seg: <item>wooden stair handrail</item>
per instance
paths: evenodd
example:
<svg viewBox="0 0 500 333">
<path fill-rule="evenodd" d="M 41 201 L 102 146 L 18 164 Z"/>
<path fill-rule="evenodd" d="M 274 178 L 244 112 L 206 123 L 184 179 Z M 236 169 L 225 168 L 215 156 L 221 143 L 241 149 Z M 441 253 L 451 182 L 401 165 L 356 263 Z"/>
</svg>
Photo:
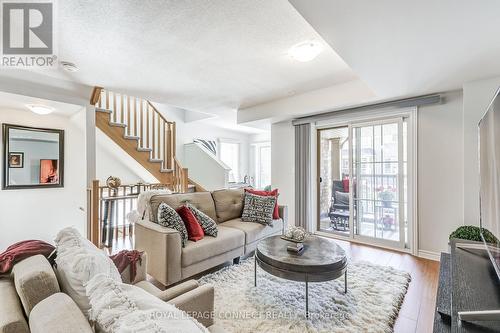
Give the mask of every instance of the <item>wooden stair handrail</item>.
<svg viewBox="0 0 500 333">
<path fill-rule="evenodd" d="M 96 105 L 99 101 L 101 97 L 101 93 L 103 89 L 104 88 L 100 87 L 97 86 L 93 88 L 90 99 L 90 104 L 92 105 Z"/>
<path fill-rule="evenodd" d="M 166 123 L 170 124 L 174 124 L 176 122 L 169 121 L 158 111 L 150 101 L 146 100 L 147 104 L 151 107 L 153 111 L 157 113 L 160 118 Z"/>
</svg>

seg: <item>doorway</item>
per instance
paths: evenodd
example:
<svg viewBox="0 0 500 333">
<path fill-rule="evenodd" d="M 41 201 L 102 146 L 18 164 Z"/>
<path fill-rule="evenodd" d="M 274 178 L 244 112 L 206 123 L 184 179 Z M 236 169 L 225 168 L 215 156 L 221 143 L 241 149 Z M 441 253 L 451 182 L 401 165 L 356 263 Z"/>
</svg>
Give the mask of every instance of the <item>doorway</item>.
<svg viewBox="0 0 500 333">
<path fill-rule="evenodd" d="M 410 249 L 409 241 L 412 228 L 412 208 L 411 201 L 414 182 L 412 178 L 413 171 L 409 151 L 413 146 L 409 134 L 409 117 L 396 117 L 392 118 L 350 123 L 340 126 L 317 129 L 318 199 L 318 231 L 331 234 L 342 238 L 353 239 L 366 243 L 398 249 Z"/>
</svg>

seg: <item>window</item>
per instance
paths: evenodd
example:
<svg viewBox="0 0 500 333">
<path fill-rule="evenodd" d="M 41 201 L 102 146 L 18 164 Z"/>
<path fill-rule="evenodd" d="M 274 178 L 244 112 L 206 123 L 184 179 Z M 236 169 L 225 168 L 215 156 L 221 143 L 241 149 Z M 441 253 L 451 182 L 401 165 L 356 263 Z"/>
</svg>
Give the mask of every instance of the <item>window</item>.
<svg viewBox="0 0 500 333">
<path fill-rule="evenodd" d="M 219 156 L 220 160 L 226 164 L 231 170 L 229 172 L 229 182 L 240 182 L 240 167 L 239 169 L 240 161 L 240 144 L 233 142 L 226 142 L 220 141 L 219 148 Z"/>
<path fill-rule="evenodd" d="M 263 188 L 271 184 L 271 147 L 269 143 L 265 143 L 257 146 L 257 150 L 256 169 L 257 180 L 256 184 L 258 188 Z"/>
</svg>

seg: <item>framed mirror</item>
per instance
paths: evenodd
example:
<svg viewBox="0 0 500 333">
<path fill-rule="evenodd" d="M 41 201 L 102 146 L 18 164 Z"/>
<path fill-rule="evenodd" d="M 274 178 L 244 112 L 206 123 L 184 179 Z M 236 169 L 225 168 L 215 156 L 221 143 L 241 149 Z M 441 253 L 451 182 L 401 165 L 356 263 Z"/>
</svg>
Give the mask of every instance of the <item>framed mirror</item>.
<svg viewBox="0 0 500 333">
<path fill-rule="evenodd" d="M 2 124 L 3 140 L 3 176 L 2 189 L 45 188 L 63 187 L 64 183 L 64 130 L 27 127 L 8 124 Z"/>
</svg>

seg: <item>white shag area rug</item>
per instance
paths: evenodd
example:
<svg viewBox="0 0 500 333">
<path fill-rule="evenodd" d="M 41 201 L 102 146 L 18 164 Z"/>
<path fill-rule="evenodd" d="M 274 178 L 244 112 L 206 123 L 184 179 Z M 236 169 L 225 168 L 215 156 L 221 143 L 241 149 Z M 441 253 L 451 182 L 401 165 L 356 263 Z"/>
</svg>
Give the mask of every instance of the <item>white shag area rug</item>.
<svg viewBox="0 0 500 333">
<path fill-rule="evenodd" d="M 301 283 L 282 279 L 274 276 L 257 267 L 257 287 L 254 287 L 254 257 L 244 260 L 240 264 L 227 267 L 199 279 L 200 284 L 212 283 L 215 288 L 215 321 L 229 332 L 373 332 L 391 332 L 411 279 L 408 273 L 393 268 L 363 262 L 348 263 L 348 292 L 344 295 L 344 278 L 326 282 L 309 283 L 309 320 L 305 316 L 305 283 Z"/>
</svg>

